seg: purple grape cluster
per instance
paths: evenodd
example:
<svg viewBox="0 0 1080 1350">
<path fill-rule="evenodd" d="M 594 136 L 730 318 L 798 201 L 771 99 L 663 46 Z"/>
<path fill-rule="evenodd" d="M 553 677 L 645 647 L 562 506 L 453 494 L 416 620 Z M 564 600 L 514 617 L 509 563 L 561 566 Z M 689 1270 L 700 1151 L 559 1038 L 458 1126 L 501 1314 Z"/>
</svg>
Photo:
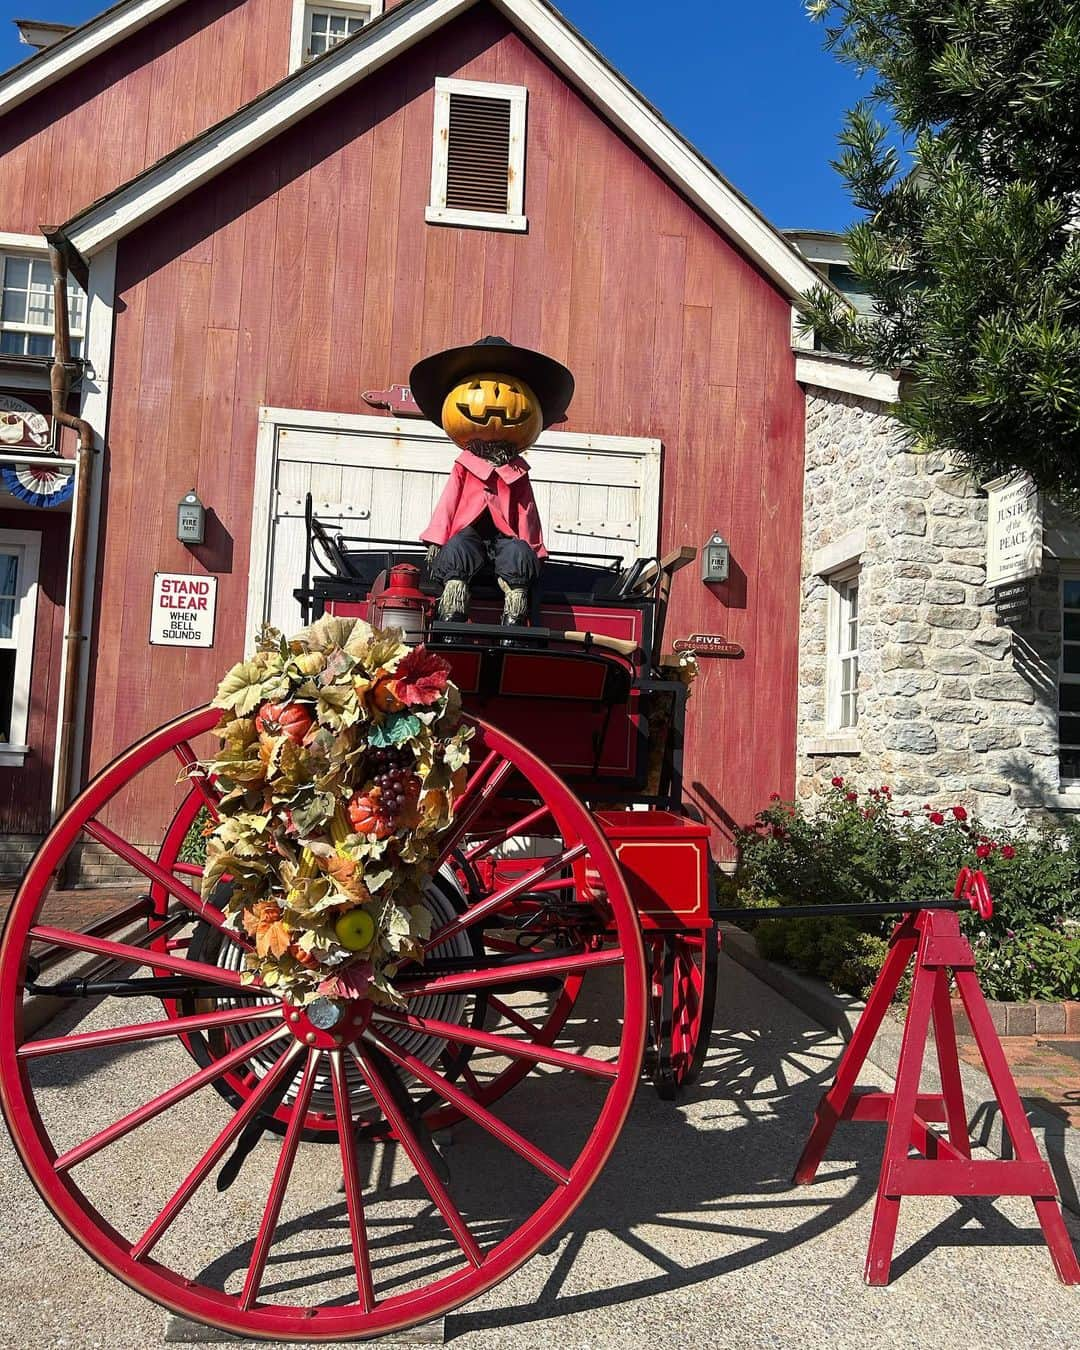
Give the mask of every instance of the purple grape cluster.
<svg viewBox="0 0 1080 1350">
<path fill-rule="evenodd" d="M 398 768 L 377 775 L 373 781 L 378 791 L 377 816 L 389 827 L 394 828 L 402 814 L 417 801 L 420 790 L 420 780 L 410 769 Z"/>
</svg>

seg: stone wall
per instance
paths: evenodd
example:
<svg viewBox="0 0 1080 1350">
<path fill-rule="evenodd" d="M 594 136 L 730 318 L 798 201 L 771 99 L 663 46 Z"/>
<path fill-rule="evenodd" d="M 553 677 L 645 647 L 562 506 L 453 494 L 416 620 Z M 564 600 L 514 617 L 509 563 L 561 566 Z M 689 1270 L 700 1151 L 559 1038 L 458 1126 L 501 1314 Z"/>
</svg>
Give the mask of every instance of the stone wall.
<svg viewBox="0 0 1080 1350">
<path fill-rule="evenodd" d="M 888 784 L 901 808 L 962 803 L 989 823 L 1018 823 L 1033 809 L 1053 805 L 1058 783 L 1055 698 L 1060 629 L 1057 567 L 1053 560 L 1034 582 L 1031 622 L 1015 630 L 997 625 L 992 594 L 985 586 L 986 499 L 977 486 L 936 457 L 907 453 L 882 405 L 850 395 L 810 387 L 808 391 L 797 783 L 801 799 L 826 791 L 833 776 L 842 775 L 857 788 Z M 861 529 L 866 533 L 860 560 L 860 663 L 858 753 L 811 753 L 825 737 L 826 639 L 829 583 L 812 570 L 826 549 Z"/>
</svg>

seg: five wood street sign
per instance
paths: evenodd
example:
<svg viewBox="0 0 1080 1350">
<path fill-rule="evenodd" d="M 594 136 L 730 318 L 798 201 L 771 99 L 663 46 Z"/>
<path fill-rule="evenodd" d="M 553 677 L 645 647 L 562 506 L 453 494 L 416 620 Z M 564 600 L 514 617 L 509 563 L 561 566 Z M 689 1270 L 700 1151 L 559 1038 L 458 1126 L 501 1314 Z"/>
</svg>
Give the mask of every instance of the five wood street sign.
<svg viewBox="0 0 1080 1350">
<path fill-rule="evenodd" d="M 209 648 L 213 646 L 218 582 L 216 577 L 160 573 L 154 575 L 149 642 L 154 645 Z"/>
</svg>

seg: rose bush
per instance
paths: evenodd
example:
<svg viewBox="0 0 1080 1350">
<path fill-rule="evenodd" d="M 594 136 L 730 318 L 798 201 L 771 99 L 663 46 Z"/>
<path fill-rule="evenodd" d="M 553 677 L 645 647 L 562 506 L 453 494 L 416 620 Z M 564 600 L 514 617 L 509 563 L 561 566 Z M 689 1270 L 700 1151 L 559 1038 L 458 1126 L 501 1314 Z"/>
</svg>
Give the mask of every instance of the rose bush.
<svg viewBox="0 0 1080 1350">
<path fill-rule="evenodd" d="M 965 806 L 925 804 L 919 811 L 896 810 L 888 784 L 859 792 L 838 776 L 812 815 L 799 806 L 774 800 L 737 836 L 738 864 L 735 876 L 725 881 L 728 903 L 747 906 L 794 905 L 826 902 L 906 901 L 951 895 L 958 870 L 968 864 L 984 870 L 996 903 L 994 917 L 987 924 L 967 913 L 960 921 L 974 944 L 980 977 L 988 997 L 1011 999 L 1080 997 L 1080 824 L 1070 820 L 1032 831 L 988 829 Z M 877 973 L 894 920 L 840 918 L 753 921 L 762 954 L 823 978 L 844 992 L 863 994 Z"/>
</svg>

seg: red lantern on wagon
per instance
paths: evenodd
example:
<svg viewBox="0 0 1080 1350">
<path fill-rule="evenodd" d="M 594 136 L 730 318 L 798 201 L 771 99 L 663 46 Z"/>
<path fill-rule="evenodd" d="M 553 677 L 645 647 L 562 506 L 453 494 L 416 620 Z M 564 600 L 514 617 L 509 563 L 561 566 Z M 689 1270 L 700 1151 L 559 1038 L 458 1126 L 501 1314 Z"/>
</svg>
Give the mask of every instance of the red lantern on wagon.
<svg viewBox="0 0 1080 1350">
<path fill-rule="evenodd" d="M 433 603 L 432 599 L 424 594 L 419 585 L 420 569 L 413 564 L 400 563 L 390 569 L 384 588 L 377 592 L 373 589 L 370 608 L 370 622 L 379 629 L 396 628 L 401 629 L 405 642 L 415 646 L 423 640 Z"/>
</svg>

